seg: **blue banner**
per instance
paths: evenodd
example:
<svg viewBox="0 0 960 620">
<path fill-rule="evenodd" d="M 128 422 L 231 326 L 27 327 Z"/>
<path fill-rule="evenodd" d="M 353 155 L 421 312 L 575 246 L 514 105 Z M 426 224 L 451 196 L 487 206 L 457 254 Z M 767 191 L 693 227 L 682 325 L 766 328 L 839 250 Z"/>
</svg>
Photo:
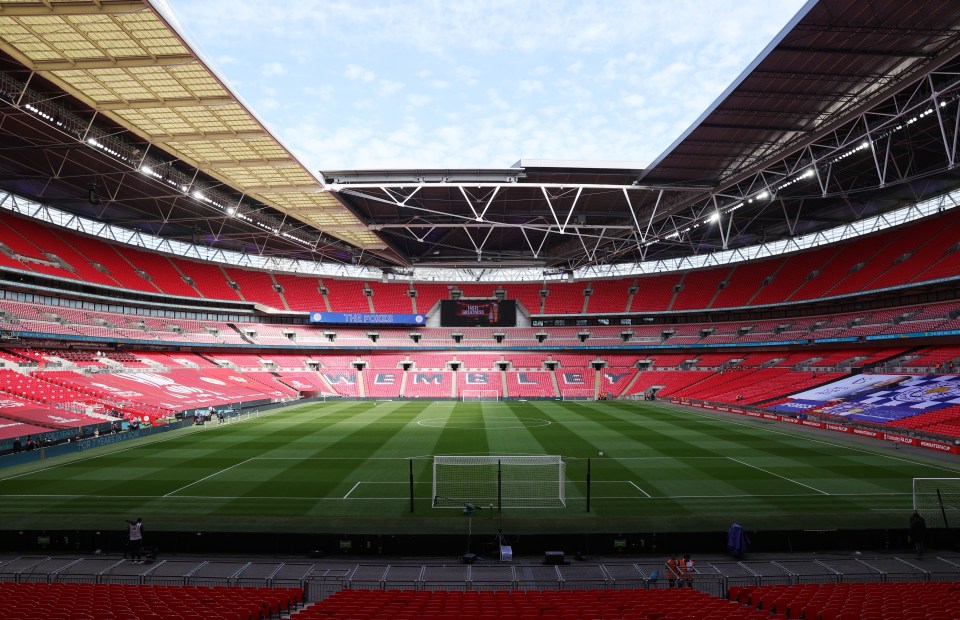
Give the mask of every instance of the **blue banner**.
<svg viewBox="0 0 960 620">
<path fill-rule="evenodd" d="M 310 324 L 338 324 L 361 325 L 426 325 L 426 315 L 420 314 L 397 314 L 375 313 L 351 313 L 329 312 L 310 312 Z"/>
</svg>

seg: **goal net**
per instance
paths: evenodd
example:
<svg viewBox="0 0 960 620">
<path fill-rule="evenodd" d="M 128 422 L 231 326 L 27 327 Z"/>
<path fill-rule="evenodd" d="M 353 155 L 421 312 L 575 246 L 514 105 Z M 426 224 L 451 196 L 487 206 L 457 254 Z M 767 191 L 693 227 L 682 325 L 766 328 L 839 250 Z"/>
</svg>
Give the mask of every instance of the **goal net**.
<svg viewBox="0 0 960 620">
<path fill-rule="evenodd" d="M 495 402 L 499 401 L 499 392 L 496 390 L 462 390 L 462 402 Z"/>
<path fill-rule="evenodd" d="M 466 504 L 484 507 L 491 505 L 501 508 L 561 508 L 566 506 L 565 485 L 565 464 L 560 455 L 540 455 L 536 456 L 435 456 L 433 464 L 433 506 L 440 508 L 462 508 Z"/>
<path fill-rule="evenodd" d="M 925 519 L 929 527 L 947 528 L 960 526 L 960 478 L 913 478 L 913 506 Z"/>
</svg>

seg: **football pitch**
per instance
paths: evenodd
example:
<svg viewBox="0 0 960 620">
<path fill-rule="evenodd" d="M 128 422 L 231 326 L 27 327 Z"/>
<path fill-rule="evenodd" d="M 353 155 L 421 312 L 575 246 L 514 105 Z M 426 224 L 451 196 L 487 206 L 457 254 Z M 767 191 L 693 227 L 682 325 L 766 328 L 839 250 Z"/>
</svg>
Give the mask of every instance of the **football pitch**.
<svg viewBox="0 0 960 620">
<path fill-rule="evenodd" d="M 859 441 L 766 421 L 719 415 L 652 402 L 532 402 L 333 401 L 295 405 L 232 424 L 179 430 L 0 470 L 0 521 L 5 529 L 93 529 L 114 526 L 124 518 L 142 516 L 153 530 L 427 534 L 459 534 L 469 518 L 479 529 L 485 519 L 511 533 L 722 531 L 735 521 L 752 530 L 904 528 L 912 506 L 911 482 L 914 477 L 960 478 L 960 465 L 950 459 L 897 449 L 889 443 Z M 433 508 L 433 455 L 561 455 L 566 463 L 565 507 L 491 509 L 486 498 L 456 497 L 479 508 L 469 517 L 461 507 Z M 587 512 L 588 466 L 590 507 Z"/>
</svg>

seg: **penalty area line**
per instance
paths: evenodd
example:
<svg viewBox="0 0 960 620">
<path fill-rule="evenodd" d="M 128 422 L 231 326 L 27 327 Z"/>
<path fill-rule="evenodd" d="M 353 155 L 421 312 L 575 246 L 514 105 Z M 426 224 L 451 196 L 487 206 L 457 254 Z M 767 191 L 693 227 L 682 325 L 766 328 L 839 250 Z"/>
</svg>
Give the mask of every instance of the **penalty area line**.
<svg viewBox="0 0 960 620">
<path fill-rule="evenodd" d="M 254 459 L 250 458 L 235 464 L 231 466 L 220 470 L 202 478 L 181 487 L 162 496 L 165 498 L 169 497 L 182 490 L 225 472 L 242 465 Z"/>
<path fill-rule="evenodd" d="M 361 481 L 357 481 L 353 487 L 343 496 L 343 499 L 347 499 L 353 492 L 361 483 Z"/>
<path fill-rule="evenodd" d="M 830 495 L 830 493 L 782 475 L 778 474 L 757 466 L 749 464 L 734 457 L 726 457 L 730 460 L 750 468 L 763 472 L 767 474 L 787 481 L 804 487 L 825 495 Z"/>
<path fill-rule="evenodd" d="M 653 497 L 643 489 L 637 485 L 631 480 L 626 481 L 648 498 L 649 498 Z"/>
</svg>

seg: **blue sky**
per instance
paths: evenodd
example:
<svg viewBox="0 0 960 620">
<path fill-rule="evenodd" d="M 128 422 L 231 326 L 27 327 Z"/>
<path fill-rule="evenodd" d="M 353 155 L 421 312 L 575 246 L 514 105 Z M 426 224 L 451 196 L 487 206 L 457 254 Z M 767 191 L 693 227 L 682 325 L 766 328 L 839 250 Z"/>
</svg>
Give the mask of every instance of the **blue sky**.
<svg viewBox="0 0 960 620">
<path fill-rule="evenodd" d="M 804 4 L 803 0 L 545 1 L 460 1 L 167 0 L 179 28 L 245 102 L 310 170 L 389 168 L 485 168 L 510 166 L 519 159 L 650 162 L 673 142 L 747 66 Z"/>
</svg>

